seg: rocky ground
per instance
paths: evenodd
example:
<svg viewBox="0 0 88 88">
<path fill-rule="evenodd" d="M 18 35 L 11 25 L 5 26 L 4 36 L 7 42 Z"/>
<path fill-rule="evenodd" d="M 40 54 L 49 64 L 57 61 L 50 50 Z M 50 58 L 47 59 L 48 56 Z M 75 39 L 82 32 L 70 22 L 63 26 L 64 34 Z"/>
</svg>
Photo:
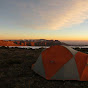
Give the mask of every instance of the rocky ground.
<svg viewBox="0 0 88 88">
<path fill-rule="evenodd" d="M 35 50 L 29 49 L 12 48 L 9 48 L 1 47 L 0 50 L 0 88 L 88 88 L 88 82 L 72 81 L 57 81 L 59 80 L 55 81 L 56 80 L 50 81 L 45 79 L 40 76 L 31 70 L 31 65 L 36 61 L 42 50 L 42 49 Z M 87 52 L 87 48 L 85 51 L 85 49 L 81 49 L 77 48 L 77 50 L 81 51 L 86 53 Z"/>
</svg>

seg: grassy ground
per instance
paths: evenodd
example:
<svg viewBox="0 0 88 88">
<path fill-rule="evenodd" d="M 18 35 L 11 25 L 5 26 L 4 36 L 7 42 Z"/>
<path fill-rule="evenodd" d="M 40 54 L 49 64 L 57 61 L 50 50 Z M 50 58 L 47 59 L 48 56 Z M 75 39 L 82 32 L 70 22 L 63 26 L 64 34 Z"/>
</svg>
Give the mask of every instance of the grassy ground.
<svg viewBox="0 0 88 88">
<path fill-rule="evenodd" d="M 7 48 L 3 47 L 1 48 L 0 49 L 0 88 L 88 88 L 88 82 L 71 81 L 49 81 L 43 78 L 31 70 L 31 65 L 36 61 L 42 50 L 42 49 L 37 50 L 27 49 L 11 48 Z M 88 50 L 76 49 L 78 50 L 86 53 L 87 51 Z"/>
</svg>

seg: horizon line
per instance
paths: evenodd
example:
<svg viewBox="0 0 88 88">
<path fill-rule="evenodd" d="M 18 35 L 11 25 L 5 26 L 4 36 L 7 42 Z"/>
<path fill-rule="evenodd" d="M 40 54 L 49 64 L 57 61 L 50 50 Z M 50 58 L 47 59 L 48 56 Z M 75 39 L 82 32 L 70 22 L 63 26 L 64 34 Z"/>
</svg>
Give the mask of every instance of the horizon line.
<svg viewBox="0 0 88 88">
<path fill-rule="evenodd" d="M 88 40 L 79 40 L 81 39 L 77 40 L 71 40 L 67 39 L 69 40 L 61 39 L 43 39 L 45 40 L 53 40 L 66 41 L 88 41 Z M 0 39 L 1 40 L 38 40 L 42 39 L 42 38 L 38 39 Z"/>
</svg>

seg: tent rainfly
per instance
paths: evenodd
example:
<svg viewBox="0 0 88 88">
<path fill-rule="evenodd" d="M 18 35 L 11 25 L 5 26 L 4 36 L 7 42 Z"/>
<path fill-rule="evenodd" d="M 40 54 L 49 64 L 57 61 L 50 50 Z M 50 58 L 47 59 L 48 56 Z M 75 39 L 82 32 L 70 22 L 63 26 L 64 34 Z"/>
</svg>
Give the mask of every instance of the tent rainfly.
<svg viewBox="0 0 88 88">
<path fill-rule="evenodd" d="M 32 70 L 33 70 L 41 76 L 48 80 L 75 80 L 84 81 L 88 81 L 88 63 L 87 65 L 88 61 L 88 55 L 84 53 L 77 51 L 68 46 L 54 45 L 56 46 L 51 46 L 51 47 L 46 49 L 42 51 L 38 59 L 35 64 L 32 65 Z"/>
</svg>

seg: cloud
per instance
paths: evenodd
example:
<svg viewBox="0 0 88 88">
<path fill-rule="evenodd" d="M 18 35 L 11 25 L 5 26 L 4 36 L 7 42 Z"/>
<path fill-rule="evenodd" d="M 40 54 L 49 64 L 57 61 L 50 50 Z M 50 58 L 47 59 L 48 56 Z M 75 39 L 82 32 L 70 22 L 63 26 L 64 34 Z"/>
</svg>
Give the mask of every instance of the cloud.
<svg viewBox="0 0 88 88">
<path fill-rule="evenodd" d="M 17 12 L 19 15 L 17 23 L 18 24 L 28 28 L 34 29 L 49 30 L 59 30 L 59 29 L 67 27 L 76 25 L 77 24 L 83 23 L 87 18 L 88 20 L 88 0 L 31 0 L 26 2 L 22 2 L 24 1 L 16 3 L 15 3 L 17 7 Z"/>
</svg>

